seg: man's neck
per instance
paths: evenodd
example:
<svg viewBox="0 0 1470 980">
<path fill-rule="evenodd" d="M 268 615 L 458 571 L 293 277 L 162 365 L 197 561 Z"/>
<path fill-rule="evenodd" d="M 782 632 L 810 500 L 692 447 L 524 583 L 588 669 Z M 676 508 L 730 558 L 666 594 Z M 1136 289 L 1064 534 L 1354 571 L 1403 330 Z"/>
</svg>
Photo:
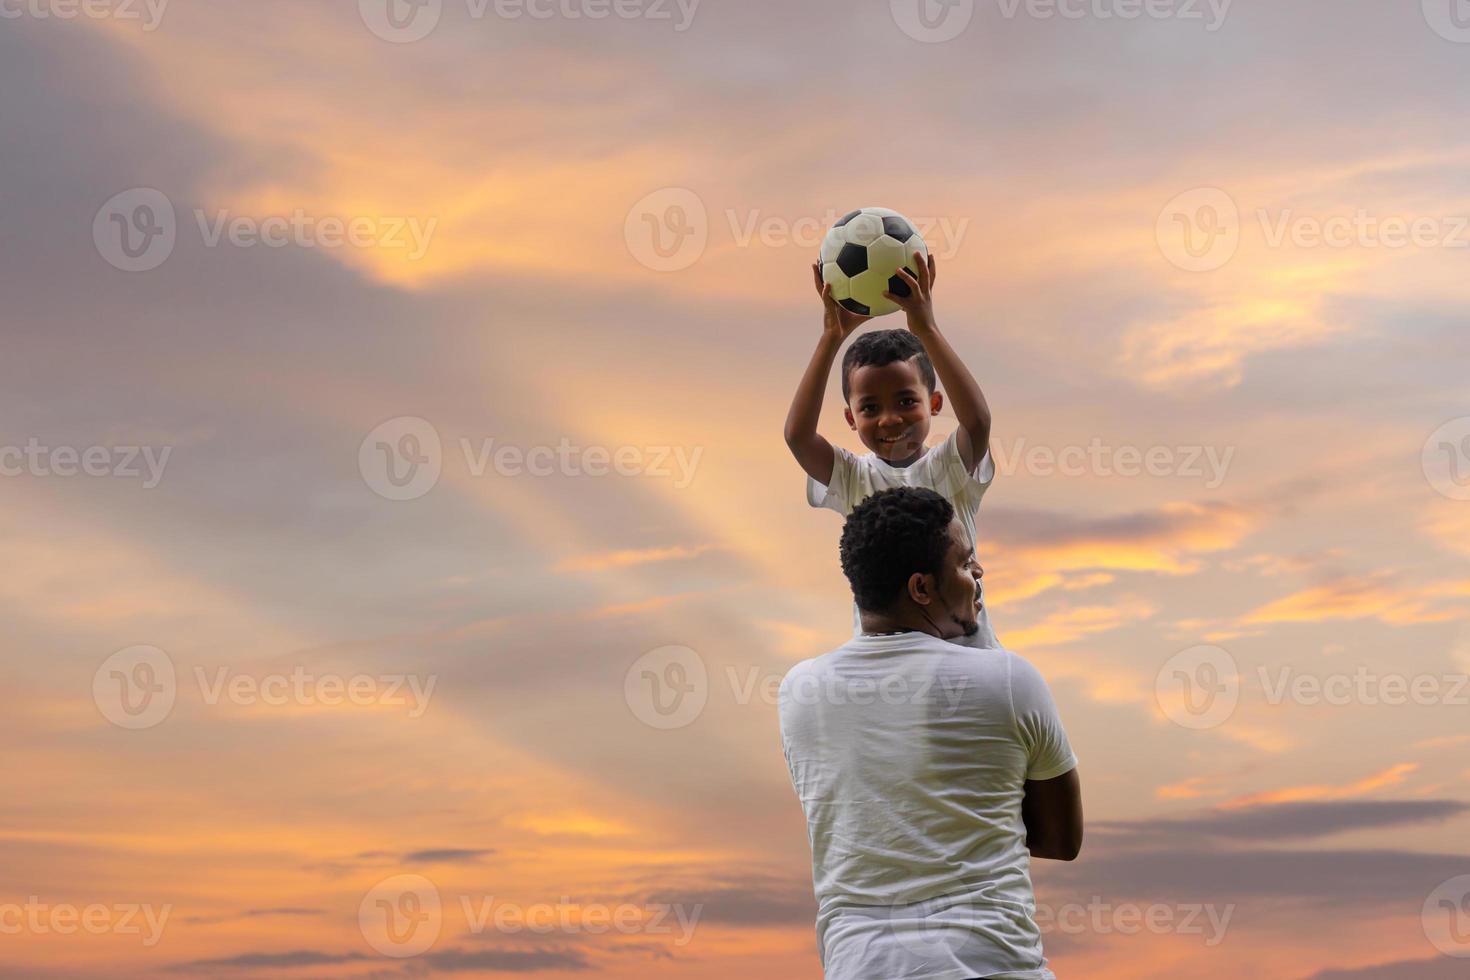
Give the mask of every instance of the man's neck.
<svg viewBox="0 0 1470 980">
<path fill-rule="evenodd" d="M 864 635 L 894 634 L 905 632 L 919 632 L 934 636 L 939 636 L 936 630 L 917 611 L 891 612 L 877 612 L 860 609 L 860 624 Z"/>
</svg>

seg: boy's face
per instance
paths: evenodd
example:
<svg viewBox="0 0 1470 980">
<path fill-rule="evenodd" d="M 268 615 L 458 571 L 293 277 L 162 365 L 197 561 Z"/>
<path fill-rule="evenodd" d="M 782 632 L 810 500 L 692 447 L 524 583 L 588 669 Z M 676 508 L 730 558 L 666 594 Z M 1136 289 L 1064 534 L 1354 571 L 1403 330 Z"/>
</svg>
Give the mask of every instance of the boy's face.
<svg viewBox="0 0 1470 980">
<path fill-rule="evenodd" d="M 865 446 L 879 457 L 894 465 L 907 465 L 917 460 L 924 451 L 932 417 L 942 409 L 942 395 L 927 389 L 913 358 L 880 366 L 869 365 L 855 368 L 849 378 L 850 399 L 845 415 Z"/>
</svg>

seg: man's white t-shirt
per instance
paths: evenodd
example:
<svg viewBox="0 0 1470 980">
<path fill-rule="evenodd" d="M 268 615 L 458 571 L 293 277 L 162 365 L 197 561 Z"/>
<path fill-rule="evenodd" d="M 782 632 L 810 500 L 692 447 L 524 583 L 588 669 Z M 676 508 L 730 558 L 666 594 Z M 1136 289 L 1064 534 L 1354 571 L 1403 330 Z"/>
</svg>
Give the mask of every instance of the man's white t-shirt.
<svg viewBox="0 0 1470 980">
<path fill-rule="evenodd" d="M 807 500 L 812 507 L 831 509 L 846 518 L 859 503 L 877 491 L 902 486 L 929 488 L 940 493 L 953 505 L 973 547 L 976 541 L 976 512 L 995 475 L 994 463 L 988 450 L 972 471 L 967 471 L 958 446 L 959 429 L 942 442 L 927 449 L 923 456 L 908 467 L 896 467 L 870 452 L 860 456 L 835 445 L 832 477 L 827 487 L 807 476 Z M 1000 646 L 991 626 L 987 607 L 982 606 L 977 617 L 980 628 L 976 635 L 953 641 L 969 646 L 987 648 Z M 854 635 L 861 634 L 860 622 L 854 605 Z"/>
<path fill-rule="evenodd" d="M 817 908 L 817 942 L 827 980 L 968 980 L 979 977 L 1015 980 L 1054 980 L 1042 952 L 1021 812 L 1025 781 L 1056 778 L 1077 765 L 1047 683 L 1029 662 L 1008 650 L 968 648 L 921 633 L 909 632 L 889 637 L 855 637 L 837 650 L 793 666 L 779 688 L 779 712 L 783 748 L 795 790 L 807 816 Z"/>
</svg>

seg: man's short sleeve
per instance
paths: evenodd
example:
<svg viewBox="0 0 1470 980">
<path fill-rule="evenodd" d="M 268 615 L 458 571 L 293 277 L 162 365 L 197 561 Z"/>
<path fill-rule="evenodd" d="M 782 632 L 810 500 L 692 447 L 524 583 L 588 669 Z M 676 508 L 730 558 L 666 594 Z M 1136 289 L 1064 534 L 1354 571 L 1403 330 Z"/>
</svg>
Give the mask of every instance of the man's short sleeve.
<svg viewBox="0 0 1470 980">
<path fill-rule="evenodd" d="M 1023 658 L 1011 652 L 1009 656 L 1011 696 L 1017 731 L 1027 755 L 1026 781 L 1051 779 L 1063 775 L 1077 766 L 1077 759 L 1072 750 L 1048 685 L 1037 669 Z"/>
<path fill-rule="evenodd" d="M 995 469 L 992 457 L 988 449 L 972 470 L 966 470 L 959 447 L 960 430 L 958 428 L 935 448 L 926 461 L 928 468 L 924 483 L 951 501 L 973 513 L 994 479 Z"/>
<path fill-rule="evenodd" d="M 833 446 L 833 467 L 830 482 L 825 486 L 811 477 L 807 476 L 807 497 L 809 505 L 814 508 L 825 508 L 833 510 L 845 517 L 850 513 L 853 505 L 850 499 L 855 473 L 856 459 L 851 452 L 841 447 Z"/>
</svg>

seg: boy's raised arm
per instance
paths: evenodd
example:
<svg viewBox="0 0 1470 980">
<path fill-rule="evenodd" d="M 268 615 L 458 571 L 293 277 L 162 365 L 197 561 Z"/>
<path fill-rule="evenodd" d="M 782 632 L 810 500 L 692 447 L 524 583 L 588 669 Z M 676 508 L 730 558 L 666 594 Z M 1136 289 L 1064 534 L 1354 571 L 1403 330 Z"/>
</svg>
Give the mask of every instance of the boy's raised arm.
<svg viewBox="0 0 1470 980">
<path fill-rule="evenodd" d="M 860 324 L 869 318 L 849 312 L 832 298 L 831 287 L 823 282 L 820 265 L 813 264 L 815 286 L 824 303 L 823 331 L 811 360 L 799 384 L 785 423 L 785 440 L 794 457 L 811 478 L 824 485 L 830 484 L 834 462 L 834 451 L 831 445 L 817 430 L 826 384 L 841 344 Z"/>
<path fill-rule="evenodd" d="M 901 266 L 897 274 L 909 285 L 910 295 L 904 298 L 891 293 L 884 294 L 905 309 L 909 328 L 919 339 L 928 354 L 940 383 L 948 394 L 960 426 L 959 449 L 967 470 L 972 470 L 988 451 L 991 426 L 991 413 L 987 402 L 975 378 L 939 330 L 933 309 L 932 288 L 935 276 L 935 264 L 932 254 L 925 263 L 921 252 L 914 255 L 919 273 L 917 277 Z"/>
</svg>

